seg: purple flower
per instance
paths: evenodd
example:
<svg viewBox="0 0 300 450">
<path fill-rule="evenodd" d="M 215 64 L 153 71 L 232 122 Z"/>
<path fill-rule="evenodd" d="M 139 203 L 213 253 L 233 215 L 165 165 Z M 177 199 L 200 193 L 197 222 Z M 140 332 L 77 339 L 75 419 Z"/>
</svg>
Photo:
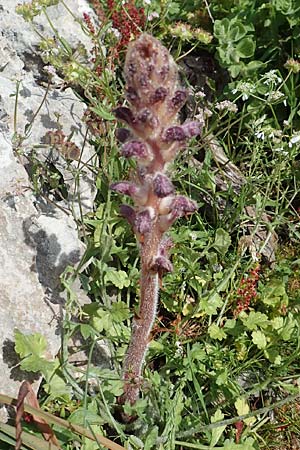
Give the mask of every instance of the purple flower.
<svg viewBox="0 0 300 450">
<path fill-rule="evenodd" d="M 138 233 L 143 234 L 144 234 L 150 231 L 152 224 L 154 210 L 153 212 L 152 209 L 148 208 L 143 211 L 139 212 L 136 216 L 135 221 L 135 227 Z"/>
<path fill-rule="evenodd" d="M 171 238 L 169 237 L 164 237 L 161 242 L 160 244 L 159 251 L 160 256 L 166 256 L 168 252 L 174 245 L 174 244 Z"/>
<path fill-rule="evenodd" d="M 187 97 L 187 91 L 185 90 L 177 90 L 171 100 L 171 103 L 172 109 L 179 110 L 180 110 L 186 101 Z"/>
<path fill-rule="evenodd" d="M 200 122 L 196 121 L 189 121 L 191 122 L 187 122 L 182 125 L 182 129 L 184 130 L 185 135 L 187 139 L 192 137 L 195 136 L 200 135 L 200 134 L 202 130 L 202 125 Z"/>
<path fill-rule="evenodd" d="M 125 181 L 119 181 L 121 182 L 116 182 L 110 185 L 110 189 L 121 194 L 130 196 L 134 196 L 138 191 L 138 187 L 132 183 Z"/>
<path fill-rule="evenodd" d="M 168 93 L 168 91 L 167 89 L 163 87 L 160 87 L 155 90 L 155 91 L 150 97 L 150 102 L 151 104 L 155 104 L 159 102 L 163 102 L 165 99 Z"/>
<path fill-rule="evenodd" d="M 125 218 L 129 223 L 132 226 L 134 226 L 136 215 L 135 211 L 131 206 L 123 204 L 123 205 L 120 206 L 120 212 L 121 216 Z"/>
<path fill-rule="evenodd" d="M 180 126 L 174 126 L 169 128 L 165 130 L 164 137 L 163 139 L 167 142 L 172 142 L 177 141 L 181 142 L 186 140 L 192 137 L 200 134 L 202 129 L 201 123 L 196 121 L 190 121 L 192 122 L 187 122 L 184 124 Z"/>
<path fill-rule="evenodd" d="M 131 134 L 129 129 L 124 128 L 120 128 L 116 129 L 115 135 L 118 141 L 122 143 L 125 143 L 129 138 Z"/>
<path fill-rule="evenodd" d="M 117 107 L 119 108 L 115 108 L 113 111 L 114 114 L 117 119 L 126 123 L 131 126 L 134 124 L 135 120 L 133 113 L 128 107 Z"/>
<path fill-rule="evenodd" d="M 163 256 L 157 256 L 154 260 L 151 266 L 151 269 L 155 271 L 159 272 L 160 276 L 168 272 L 172 272 L 173 270 L 173 266 L 170 260 L 167 258 Z"/>
<path fill-rule="evenodd" d="M 174 126 L 165 130 L 164 137 L 163 139 L 167 142 L 182 141 L 183 141 L 187 138 L 186 137 L 184 130 L 181 126 Z"/>
<path fill-rule="evenodd" d="M 126 90 L 126 97 L 128 101 L 132 104 L 136 106 L 139 104 L 140 100 L 139 96 L 138 96 L 137 92 L 133 87 L 129 86 L 128 86 Z"/>
<path fill-rule="evenodd" d="M 122 146 L 121 153 L 123 156 L 127 158 L 134 157 L 141 159 L 150 159 L 150 154 L 148 149 L 145 144 L 140 141 L 130 141 Z"/>
<path fill-rule="evenodd" d="M 171 215 L 174 220 L 187 214 L 192 213 L 196 211 L 198 207 L 196 203 L 192 200 L 187 197 L 183 196 L 176 196 L 172 204 L 172 208 Z"/>
<path fill-rule="evenodd" d="M 166 175 L 159 173 L 157 173 L 154 178 L 153 181 L 153 186 L 154 192 L 158 197 L 162 198 L 167 196 L 173 193 L 174 191 L 174 187 L 171 181 Z"/>
</svg>

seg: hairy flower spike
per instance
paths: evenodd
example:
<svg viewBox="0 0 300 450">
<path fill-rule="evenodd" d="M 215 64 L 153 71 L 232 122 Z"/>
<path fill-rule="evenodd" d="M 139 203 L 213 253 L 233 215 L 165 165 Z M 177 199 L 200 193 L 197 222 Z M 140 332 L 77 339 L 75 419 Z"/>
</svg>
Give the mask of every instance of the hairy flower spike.
<svg viewBox="0 0 300 450">
<path fill-rule="evenodd" d="M 111 189 L 122 194 L 130 195 L 134 203 L 134 208 L 123 204 L 120 209 L 121 215 L 126 218 L 136 234 L 140 244 L 141 261 L 140 298 L 139 310 L 133 322 L 132 335 L 124 363 L 124 394 L 119 400 L 120 404 L 128 401 L 133 405 L 138 398 L 141 376 L 151 330 L 155 319 L 158 297 L 159 285 L 164 274 L 174 269 L 168 255 L 172 242 L 170 238 L 164 236 L 176 219 L 197 210 L 197 204 L 186 197 L 174 194 L 175 188 L 168 174 L 168 165 L 175 157 L 179 147 L 192 137 L 200 134 L 202 123 L 192 121 L 179 125 L 177 114 L 187 99 L 187 92 L 180 87 L 176 64 L 166 48 L 157 40 L 147 34 L 142 34 L 137 40 L 129 44 L 125 62 L 124 73 L 126 84 L 126 96 L 131 108 L 121 106 L 115 109 L 115 116 L 127 125 L 130 130 L 120 129 L 117 134 L 119 140 L 123 143 L 121 153 L 125 158 L 136 158 L 137 166 L 134 182 L 123 181 L 111 184 Z"/>
</svg>

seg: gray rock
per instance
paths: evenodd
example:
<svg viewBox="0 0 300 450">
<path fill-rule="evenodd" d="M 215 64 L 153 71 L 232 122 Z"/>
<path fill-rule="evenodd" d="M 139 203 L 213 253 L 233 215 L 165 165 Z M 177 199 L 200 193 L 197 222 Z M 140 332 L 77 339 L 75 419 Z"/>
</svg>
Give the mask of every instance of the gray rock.
<svg viewBox="0 0 300 450">
<path fill-rule="evenodd" d="M 47 356 L 51 359 L 57 354 L 60 344 L 60 329 L 65 299 L 59 277 L 68 265 L 75 266 L 83 255 L 84 247 L 78 236 L 74 215 L 78 218 L 82 213 L 92 209 L 94 197 L 94 179 L 85 162 L 93 158 L 93 150 L 85 141 L 86 129 L 81 121 L 85 108 L 70 88 L 62 91 L 59 84 L 54 85 L 46 95 L 46 87 L 41 80 L 41 72 L 44 65 L 38 50 L 39 38 L 30 25 L 14 12 L 19 0 L 0 0 L 0 28 L 1 34 L 0 57 L 0 250 L 0 392 L 16 397 L 21 381 L 25 379 L 33 381 L 36 390 L 39 384 L 39 375 L 21 371 L 18 357 L 14 350 L 14 329 L 30 334 L 39 332 L 46 337 L 48 344 Z M 32 168 L 29 161 L 33 155 L 42 164 L 55 163 L 67 188 L 67 195 L 58 201 L 53 198 L 37 197 L 33 194 L 28 173 Z M 49 16 L 56 27 L 64 32 L 64 37 L 72 46 L 79 42 L 90 47 L 89 38 L 83 33 L 80 24 L 60 5 L 48 8 Z M 52 160 L 53 148 L 44 144 L 45 133 L 60 129 L 59 123 L 63 125 L 63 131 L 66 136 L 72 134 L 72 141 L 82 150 L 80 161 L 67 162 L 59 154 Z M 38 30 L 47 36 L 52 36 L 53 32 L 45 17 L 37 17 L 35 21 Z M 89 11 L 89 5 L 83 0 L 73 0 L 71 7 L 75 14 L 82 10 Z M 88 301 L 77 285 L 77 293 L 83 303 Z M 16 90 L 19 82 L 19 93 L 16 106 Z M 1 421 L 6 413 L 1 411 Z M 78 201 L 80 197 L 81 208 Z"/>
</svg>

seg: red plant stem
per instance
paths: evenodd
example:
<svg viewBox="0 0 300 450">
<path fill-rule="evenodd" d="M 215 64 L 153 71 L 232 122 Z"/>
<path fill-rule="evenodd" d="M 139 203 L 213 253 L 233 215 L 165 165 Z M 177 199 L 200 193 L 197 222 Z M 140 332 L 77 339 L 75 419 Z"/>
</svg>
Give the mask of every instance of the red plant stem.
<svg viewBox="0 0 300 450">
<path fill-rule="evenodd" d="M 149 343 L 150 335 L 156 315 L 159 289 L 159 274 L 155 271 L 149 268 L 154 256 L 158 253 L 161 235 L 157 225 L 145 236 L 142 246 L 141 257 L 140 297 L 140 304 L 139 311 L 134 319 L 133 324 L 131 340 L 127 352 L 124 364 L 124 378 L 125 382 L 124 391 L 122 402 L 127 400 L 133 405 L 139 397 L 140 386 L 143 364 Z"/>
</svg>

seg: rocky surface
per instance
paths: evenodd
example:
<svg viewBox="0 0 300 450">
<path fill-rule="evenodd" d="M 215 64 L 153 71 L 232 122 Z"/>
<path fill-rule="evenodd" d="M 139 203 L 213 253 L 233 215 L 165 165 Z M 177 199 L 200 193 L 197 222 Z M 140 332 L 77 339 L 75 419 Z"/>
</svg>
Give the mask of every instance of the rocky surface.
<svg viewBox="0 0 300 450">
<path fill-rule="evenodd" d="M 54 357 L 60 346 L 60 326 L 64 301 L 59 277 L 68 265 L 74 265 L 80 260 L 83 250 L 74 218 L 91 209 L 93 204 L 93 179 L 84 162 L 93 158 L 93 151 L 85 141 L 86 130 L 82 121 L 84 106 L 70 88 L 62 90 L 59 82 L 46 93 L 46 85 L 41 82 L 41 72 L 43 65 L 38 46 L 40 39 L 31 26 L 14 12 L 19 0 L 0 0 L 0 27 L 1 35 L 0 58 L 0 250 L 0 391 L 8 395 L 16 396 L 21 381 L 30 377 L 19 369 L 17 356 L 14 351 L 14 332 L 16 328 L 23 333 L 42 333 L 48 340 L 48 357 Z M 28 173 L 33 169 L 30 160 L 33 149 L 36 160 L 59 166 L 58 170 L 67 188 L 67 194 L 58 199 L 45 196 L 40 197 L 34 196 Z M 73 46 L 79 41 L 90 47 L 89 40 L 73 17 L 60 4 L 46 9 L 55 27 L 63 31 L 64 37 Z M 44 143 L 47 132 L 61 129 L 65 135 L 72 133 L 72 140 L 81 151 L 80 161 L 67 162 Z M 38 16 L 33 20 L 42 35 L 52 36 L 53 32 L 45 17 Z M 80 16 L 83 11 L 90 11 L 84 0 L 72 0 L 71 7 L 75 15 Z M 17 85 L 20 91 L 16 97 Z M 85 298 L 79 290 L 78 295 Z"/>
</svg>

